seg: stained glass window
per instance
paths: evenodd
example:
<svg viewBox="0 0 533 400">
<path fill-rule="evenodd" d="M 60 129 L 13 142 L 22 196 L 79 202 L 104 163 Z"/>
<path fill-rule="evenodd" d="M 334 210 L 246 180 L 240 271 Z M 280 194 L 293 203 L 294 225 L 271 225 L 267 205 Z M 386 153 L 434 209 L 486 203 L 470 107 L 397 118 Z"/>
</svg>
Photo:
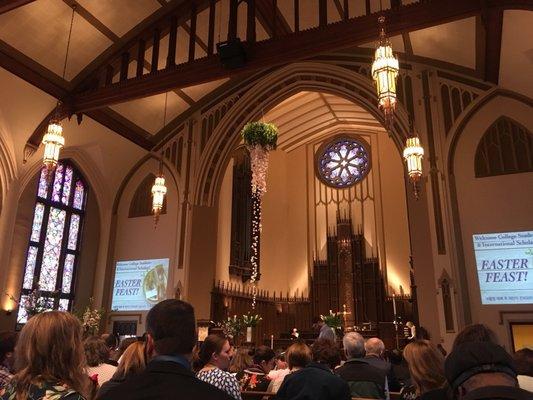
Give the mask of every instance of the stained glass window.
<svg viewBox="0 0 533 400">
<path fill-rule="evenodd" d="M 17 322 L 21 324 L 26 323 L 28 316 L 27 307 L 23 306 L 36 302 L 46 309 L 69 310 L 72 305 L 77 264 L 80 252 L 80 240 L 87 194 L 87 188 L 82 177 L 72 164 L 62 161 L 58 165 L 52 177 L 48 181 L 46 174 L 41 171 L 37 189 L 37 197 L 24 272 L 21 296 L 21 306 L 18 311 Z"/>
<path fill-rule="evenodd" d="M 345 188 L 350 187 L 360 181 L 366 176 L 370 169 L 370 156 L 367 150 L 366 146 L 362 140 L 349 137 L 338 137 L 320 147 L 317 156 L 317 174 L 320 180 L 329 186 L 340 188 Z"/>
</svg>

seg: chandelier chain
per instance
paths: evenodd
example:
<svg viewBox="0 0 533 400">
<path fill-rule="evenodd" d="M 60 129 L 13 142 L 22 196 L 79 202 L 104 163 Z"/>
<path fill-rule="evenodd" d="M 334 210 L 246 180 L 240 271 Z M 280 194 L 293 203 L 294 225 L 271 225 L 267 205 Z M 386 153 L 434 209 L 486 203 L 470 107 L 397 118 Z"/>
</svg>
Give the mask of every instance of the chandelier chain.
<svg viewBox="0 0 533 400">
<path fill-rule="evenodd" d="M 70 47 L 71 37 L 73 28 L 73 24 L 76 6 L 77 5 L 73 5 L 72 8 L 72 13 L 69 30 L 67 45 L 66 51 L 65 58 L 62 75 L 62 78 L 65 79 L 67 64 Z"/>
</svg>

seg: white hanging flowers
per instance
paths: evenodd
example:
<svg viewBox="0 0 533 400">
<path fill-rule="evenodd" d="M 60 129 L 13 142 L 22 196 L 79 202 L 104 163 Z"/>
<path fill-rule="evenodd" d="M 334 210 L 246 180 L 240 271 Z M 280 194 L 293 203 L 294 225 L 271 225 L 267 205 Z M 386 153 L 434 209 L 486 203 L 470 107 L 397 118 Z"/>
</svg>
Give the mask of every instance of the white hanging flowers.
<svg viewBox="0 0 533 400">
<path fill-rule="evenodd" d="M 258 276 L 259 254 L 259 246 L 261 226 L 261 199 L 266 191 L 266 179 L 268 167 L 269 151 L 275 149 L 277 144 L 278 132 L 277 127 L 271 123 L 259 122 L 251 122 L 245 125 L 241 133 L 245 144 L 250 154 L 251 162 L 252 178 L 251 182 L 253 202 L 252 225 L 251 263 L 252 267 L 252 273 L 250 281 L 253 285 L 253 290 L 252 309 L 255 309 L 257 293 L 256 283 Z"/>
</svg>

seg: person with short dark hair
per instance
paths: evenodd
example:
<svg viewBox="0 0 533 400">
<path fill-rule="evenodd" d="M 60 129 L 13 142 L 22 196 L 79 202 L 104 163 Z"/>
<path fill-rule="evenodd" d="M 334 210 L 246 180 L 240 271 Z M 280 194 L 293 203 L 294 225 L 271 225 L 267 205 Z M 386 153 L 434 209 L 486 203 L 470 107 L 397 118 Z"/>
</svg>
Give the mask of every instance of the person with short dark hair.
<svg viewBox="0 0 533 400">
<path fill-rule="evenodd" d="M 222 390 L 237 400 L 241 400 L 240 388 L 239 384 L 234 375 L 228 372 L 229 367 L 232 355 L 232 347 L 226 338 L 215 334 L 211 334 L 206 337 L 200 348 L 198 356 L 201 368 L 197 374 L 199 379 Z"/>
<path fill-rule="evenodd" d="M 528 348 L 524 348 L 514 353 L 513 357 L 515 364 L 517 373 L 517 377 L 519 384 L 520 388 L 524 389 L 528 391 L 533 392 L 533 350 Z"/>
<path fill-rule="evenodd" d="M 386 371 L 369 364 L 368 360 L 365 357 L 365 342 L 363 336 L 356 332 L 348 332 L 343 339 L 343 345 L 347 360 L 344 364 L 335 371 L 349 386 L 352 397 L 360 397 L 378 399 L 386 399 Z"/>
<path fill-rule="evenodd" d="M 101 335 L 101 337 L 105 342 L 105 343 L 108 348 L 109 352 L 109 356 L 105 363 L 115 366 L 118 366 L 118 358 L 117 356 L 119 344 L 120 341 L 118 336 L 115 334 L 106 333 Z"/>
<path fill-rule="evenodd" d="M 511 356 L 499 345 L 486 341 L 484 342 L 465 342 L 455 347 L 445 361 L 445 375 L 454 393 L 454 398 L 460 400 L 491 400 L 500 399 L 531 400 L 533 397 L 531 393 L 518 387 L 516 370 Z"/>
<path fill-rule="evenodd" d="M 104 341 L 101 337 L 91 336 L 84 341 L 84 349 L 87 362 L 87 374 L 98 383 L 99 386 L 110 380 L 116 371 L 117 367 L 106 363 L 109 357 L 109 350 Z"/>
<path fill-rule="evenodd" d="M 325 339 L 319 339 L 314 343 L 312 348 L 313 360 L 304 368 L 287 375 L 278 392 L 276 399 L 283 400 L 295 399 L 316 400 L 351 400 L 350 388 L 347 383 L 343 381 L 340 377 L 334 374 L 331 367 L 340 362 L 340 355 L 337 347 L 333 342 Z"/>
<path fill-rule="evenodd" d="M 452 346 L 452 350 L 458 346 L 464 343 L 471 342 L 490 342 L 495 344 L 499 344 L 495 333 L 489 328 L 483 324 L 471 324 L 462 329 L 458 334 L 455 339 Z"/>
<path fill-rule="evenodd" d="M 215 400 L 234 400 L 229 395 L 211 385 L 197 379 L 191 369 L 190 362 L 192 350 L 197 340 L 195 317 L 193 307 L 188 303 L 174 299 L 169 299 L 156 304 L 148 313 L 146 320 L 147 333 L 145 346 L 147 358 L 150 360 L 145 370 L 131 379 L 110 390 L 103 400 L 178 400 L 182 399 Z"/>
<path fill-rule="evenodd" d="M 2 390 L 10 381 L 14 373 L 14 354 L 17 336 L 15 332 L 1 332 L 0 335 L 0 390 Z"/>
<path fill-rule="evenodd" d="M 256 348 L 253 355 L 253 364 L 240 373 L 235 376 L 240 383 L 241 391 L 253 391 L 266 392 L 270 383 L 270 379 L 268 377 L 268 373 L 274 368 L 275 362 L 275 353 L 270 347 L 262 345 Z"/>
</svg>

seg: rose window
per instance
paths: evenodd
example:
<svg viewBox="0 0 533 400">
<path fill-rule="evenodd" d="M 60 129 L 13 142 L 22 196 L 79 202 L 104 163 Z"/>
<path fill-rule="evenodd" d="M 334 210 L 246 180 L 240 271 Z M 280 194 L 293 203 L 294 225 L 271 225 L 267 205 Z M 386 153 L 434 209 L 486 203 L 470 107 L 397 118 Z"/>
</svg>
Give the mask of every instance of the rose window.
<svg viewBox="0 0 533 400">
<path fill-rule="evenodd" d="M 342 137 L 334 140 L 322 146 L 317 153 L 317 172 L 319 179 L 327 185 L 338 188 L 347 188 L 361 181 L 368 173 L 370 169 L 370 156 L 365 145 L 359 140 L 347 137 Z"/>
</svg>

